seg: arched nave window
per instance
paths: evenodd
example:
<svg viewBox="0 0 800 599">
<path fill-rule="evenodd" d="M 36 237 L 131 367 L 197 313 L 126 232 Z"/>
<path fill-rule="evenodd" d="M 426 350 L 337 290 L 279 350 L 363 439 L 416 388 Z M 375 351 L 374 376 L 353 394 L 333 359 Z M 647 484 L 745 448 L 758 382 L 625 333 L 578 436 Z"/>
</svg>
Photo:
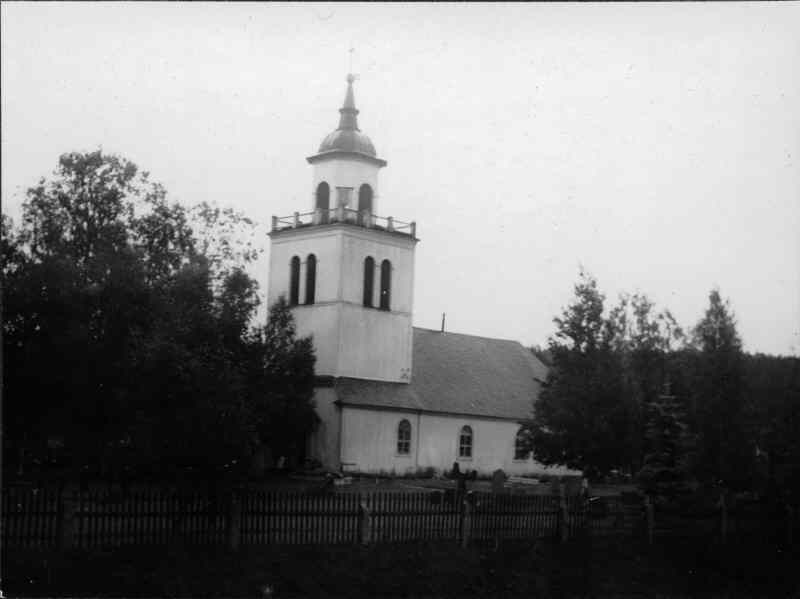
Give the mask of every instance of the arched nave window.
<svg viewBox="0 0 800 599">
<path fill-rule="evenodd" d="M 472 458 L 473 442 L 473 433 L 470 426 L 463 426 L 459 435 L 459 458 Z"/>
<path fill-rule="evenodd" d="M 514 459 L 517 460 L 527 460 L 529 456 L 529 450 L 526 441 L 526 436 L 523 429 L 521 427 L 515 436 Z"/>
<path fill-rule="evenodd" d="M 408 420 L 404 419 L 398 424 L 397 439 L 397 453 L 404 455 L 410 454 L 411 436 L 411 426 Z"/>
</svg>

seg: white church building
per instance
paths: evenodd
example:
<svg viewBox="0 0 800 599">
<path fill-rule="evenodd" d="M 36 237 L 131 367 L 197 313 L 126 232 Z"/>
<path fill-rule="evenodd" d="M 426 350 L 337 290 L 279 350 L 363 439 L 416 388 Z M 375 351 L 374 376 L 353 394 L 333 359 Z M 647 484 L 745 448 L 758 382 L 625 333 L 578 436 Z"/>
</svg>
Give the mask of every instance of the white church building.
<svg viewBox="0 0 800 599">
<path fill-rule="evenodd" d="M 312 204 L 306 212 L 272 219 L 268 300 L 270 305 L 282 294 L 291 303 L 299 335 L 312 335 L 317 358 L 315 404 L 321 423 L 307 443 L 307 456 L 318 459 L 326 468 L 346 471 L 401 474 L 433 468 L 441 473 L 459 462 L 461 471 L 474 470 L 485 475 L 500 467 L 511 475 L 544 471 L 517 442 L 521 424 L 532 417 L 532 409 L 547 369 L 530 351 L 517 342 L 418 328 L 412 325 L 416 234 L 416 224 L 379 216 L 378 174 L 388 163 L 377 156 L 373 143 L 358 127 L 352 76 L 347 77 L 348 86 L 338 128 L 323 140 L 317 153 L 306 159 L 312 167 Z"/>
</svg>

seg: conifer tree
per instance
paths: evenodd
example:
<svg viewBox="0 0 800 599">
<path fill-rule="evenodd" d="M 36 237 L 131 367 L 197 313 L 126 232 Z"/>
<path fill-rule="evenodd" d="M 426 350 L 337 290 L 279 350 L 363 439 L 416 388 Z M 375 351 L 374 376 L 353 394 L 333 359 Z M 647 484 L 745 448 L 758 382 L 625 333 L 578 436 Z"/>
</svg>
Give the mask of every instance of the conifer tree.
<svg viewBox="0 0 800 599">
<path fill-rule="evenodd" d="M 755 449 L 747 422 L 749 409 L 745 392 L 744 365 L 744 356 L 733 313 L 728 302 L 722 299 L 719 290 L 715 289 L 709 293 L 709 305 L 703 317 L 693 330 L 693 345 L 697 354 L 697 367 L 691 380 L 694 407 L 693 432 L 698 447 L 692 461 L 693 471 L 700 480 L 732 486 L 748 486 L 753 472 Z"/>
<path fill-rule="evenodd" d="M 648 494 L 663 496 L 670 498 L 675 496 L 681 491 L 686 479 L 685 449 L 687 437 L 687 428 L 684 411 L 677 397 L 670 394 L 669 385 L 665 385 L 665 391 L 649 403 L 645 436 L 645 449 L 644 464 L 637 477 L 641 485 Z"/>
</svg>

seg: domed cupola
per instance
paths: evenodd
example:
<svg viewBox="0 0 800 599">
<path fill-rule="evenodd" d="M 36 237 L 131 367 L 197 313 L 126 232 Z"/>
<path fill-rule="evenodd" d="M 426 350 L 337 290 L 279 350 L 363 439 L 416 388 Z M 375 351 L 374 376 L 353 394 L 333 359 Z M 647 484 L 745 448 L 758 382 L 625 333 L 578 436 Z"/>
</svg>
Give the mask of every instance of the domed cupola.
<svg viewBox="0 0 800 599">
<path fill-rule="evenodd" d="M 338 128 L 324 138 L 319 148 L 318 153 L 307 158 L 308 162 L 312 164 L 328 158 L 347 157 L 363 160 L 381 167 L 386 166 L 387 161 L 377 158 L 375 147 L 369 137 L 360 131 L 357 120 L 358 111 L 355 106 L 353 88 L 354 76 L 350 73 L 347 77 L 348 86 L 343 106 L 340 110 L 340 119 Z"/>
</svg>

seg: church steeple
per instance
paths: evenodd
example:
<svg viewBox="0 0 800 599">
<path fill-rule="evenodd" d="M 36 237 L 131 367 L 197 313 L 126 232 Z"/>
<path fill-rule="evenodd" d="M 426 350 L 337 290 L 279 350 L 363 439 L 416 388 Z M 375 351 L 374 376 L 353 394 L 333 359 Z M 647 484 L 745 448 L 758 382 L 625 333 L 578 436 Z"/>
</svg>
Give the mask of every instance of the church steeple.
<svg viewBox="0 0 800 599">
<path fill-rule="evenodd" d="M 357 117 L 359 112 L 355 105 L 353 86 L 356 76 L 349 73 L 346 78 L 347 88 L 343 105 L 339 110 L 340 116 L 338 128 L 326 136 L 320 145 L 317 153 L 307 158 L 308 162 L 312 164 L 334 158 L 356 160 L 373 164 L 379 168 L 387 165 L 386 161 L 378 158 L 375 148 L 370 138 L 359 129 Z"/>
<path fill-rule="evenodd" d="M 293 308 L 298 334 L 314 336 L 317 359 L 315 370 L 318 375 L 358 378 L 408 384 L 411 366 L 414 253 L 417 241 L 415 223 L 382 216 L 379 211 L 378 174 L 387 162 L 378 158 L 371 141 L 358 127 L 353 85 L 356 77 L 347 75 L 347 89 L 341 109 L 339 127 L 325 138 L 317 153 L 307 159 L 313 166 L 308 208 L 289 217 L 272 217 L 269 300 L 270 305 L 281 295 L 286 295 Z"/>
<path fill-rule="evenodd" d="M 359 131 L 357 120 L 358 111 L 355 106 L 353 87 L 353 83 L 356 77 L 352 74 L 348 74 L 346 79 L 348 84 L 347 90 L 343 106 L 339 111 L 341 115 L 338 130 L 352 130 Z"/>
</svg>

